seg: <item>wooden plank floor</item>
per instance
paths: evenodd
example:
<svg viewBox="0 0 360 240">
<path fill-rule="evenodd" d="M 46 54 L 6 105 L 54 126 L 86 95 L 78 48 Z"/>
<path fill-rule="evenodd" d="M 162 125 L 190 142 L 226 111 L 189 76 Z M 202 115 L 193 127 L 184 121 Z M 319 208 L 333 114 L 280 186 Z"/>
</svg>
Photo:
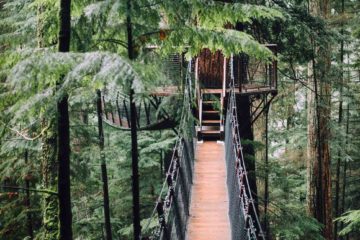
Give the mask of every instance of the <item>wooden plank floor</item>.
<svg viewBox="0 0 360 240">
<path fill-rule="evenodd" d="M 213 141 L 205 141 L 199 144 L 198 143 L 196 155 L 194 184 L 192 188 L 192 197 L 190 211 L 190 217 L 188 225 L 188 229 L 187 240 L 229 240 L 231 235 L 230 230 L 230 225 L 228 215 L 228 195 L 226 187 L 226 169 L 224 155 L 224 146 Z"/>
</svg>

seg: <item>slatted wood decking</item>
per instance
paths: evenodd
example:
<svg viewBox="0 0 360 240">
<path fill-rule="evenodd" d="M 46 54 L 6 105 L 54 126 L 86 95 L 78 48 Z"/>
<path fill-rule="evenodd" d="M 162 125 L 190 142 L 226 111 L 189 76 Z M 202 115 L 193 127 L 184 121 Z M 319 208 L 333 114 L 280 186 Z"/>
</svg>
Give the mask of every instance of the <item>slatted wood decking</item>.
<svg viewBox="0 0 360 240">
<path fill-rule="evenodd" d="M 229 240 L 231 235 L 228 214 L 228 195 L 226 185 L 226 169 L 224 155 L 224 146 L 214 141 L 206 141 L 197 145 L 194 184 L 192 190 L 192 197 L 190 211 L 190 217 L 188 225 L 188 229 L 187 240 Z"/>
</svg>

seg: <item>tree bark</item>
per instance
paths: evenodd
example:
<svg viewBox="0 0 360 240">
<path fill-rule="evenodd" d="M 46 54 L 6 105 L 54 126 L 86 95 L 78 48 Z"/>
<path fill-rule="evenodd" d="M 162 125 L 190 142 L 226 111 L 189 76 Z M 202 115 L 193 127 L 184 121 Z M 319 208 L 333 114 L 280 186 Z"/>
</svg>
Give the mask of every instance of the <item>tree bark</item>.
<svg viewBox="0 0 360 240">
<path fill-rule="evenodd" d="M 57 150 L 56 131 L 56 125 L 55 121 L 42 117 L 42 122 L 41 124 L 43 129 L 47 128 L 41 139 L 42 144 L 41 163 L 42 187 L 47 190 L 57 192 L 57 181 L 58 165 L 56 157 Z M 52 240 L 58 239 L 59 230 L 58 199 L 56 195 L 46 194 L 42 194 L 42 213 L 43 227 L 42 238 Z M 44 32 L 44 23 L 42 17 L 45 7 L 43 3 L 39 3 L 37 10 L 37 40 L 38 48 L 42 48 L 45 47 Z"/>
<path fill-rule="evenodd" d="M 58 162 L 59 166 L 58 177 L 58 187 L 59 209 L 60 233 L 60 240 L 72 240 L 72 218 L 71 203 L 70 180 L 70 134 L 69 123 L 68 100 L 67 94 L 63 95 L 57 105 L 58 114 L 57 118 L 58 124 Z M 60 11 L 59 16 L 60 20 L 59 39 L 59 52 L 69 52 L 70 48 L 71 18 L 71 0 L 60 0 Z"/>
<path fill-rule="evenodd" d="M 140 218 L 140 198 L 139 181 L 138 158 L 137 128 L 137 114 L 136 107 L 134 99 L 134 90 L 131 83 L 130 90 L 130 107 L 131 135 L 132 157 L 132 181 L 133 203 L 133 222 L 134 236 L 134 240 L 140 240 L 141 233 Z M 126 18 L 127 26 L 128 51 L 128 56 L 131 61 L 135 59 L 133 43 L 132 26 L 131 15 L 132 7 L 131 0 L 127 0 L 127 14 Z"/>
<path fill-rule="evenodd" d="M 105 156 L 104 149 L 104 135 L 102 117 L 102 111 L 101 94 L 100 90 L 97 90 L 97 110 L 98 120 L 99 142 L 100 153 L 101 163 L 101 167 L 103 186 L 103 194 L 104 216 L 105 221 L 106 239 L 108 240 L 112 240 L 111 224 L 110 217 L 109 195 L 108 186 L 108 182 L 107 169 Z"/>
<path fill-rule="evenodd" d="M 343 89 L 344 79 L 343 66 L 342 66 L 344 62 L 344 42 L 345 41 L 341 40 L 340 45 L 340 65 L 341 63 L 340 71 L 340 75 L 341 73 L 339 84 L 340 82 L 339 97 L 338 124 L 340 128 L 342 126 L 343 114 Z M 339 206 L 340 198 L 340 181 L 341 163 L 342 155 L 343 151 L 339 150 L 338 152 L 336 168 L 336 177 L 335 184 L 336 182 L 335 193 L 335 218 L 339 217 L 342 213 L 341 214 Z M 337 238 L 338 232 L 338 222 L 334 222 L 334 240 L 338 239 Z M 341 13 L 344 14 L 344 0 L 342 0 L 341 9 Z M 341 34 L 345 33 L 344 32 L 343 26 L 341 26 Z M 339 143 L 340 145 L 344 145 L 340 142 Z"/>
<path fill-rule="evenodd" d="M 330 126 L 331 92 L 331 87 L 329 79 L 330 63 L 330 46 L 318 46 L 313 41 L 314 53 L 314 59 L 308 64 L 308 84 L 313 89 L 308 91 L 308 132 L 307 169 L 308 191 L 307 202 L 308 213 L 324 225 L 322 232 L 325 239 L 329 240 L 333 239 L 332 208 L 330 162 L 330 149 L 329 145 L 330 135 Z M 328 17 L 329 3 L 327 0 L 312 0 L 309 7 L 311 14 L 325 19 Z"/>
<path fill-rule="evenodd" d="M 205 88 L 211 88 L 220 89 L 222 88 L 223 72 L 224 71 L 223 66 L 224 57 L 222 53 L 219 51 L 214 52 L 216 53 L 210 53 L 212 52 L 208 49 L 203 49 L 199 55 L 198 59 L 199 73 L 199 81 L 200 87 Z"/>
<path fill-rule="evenodd" d="M 52 191 L 57 192 L 57 181 L 58 163 L 56 157 L 57 148 L 56 133 L 56 126 L 53 121 L 47 122 L 44 118 L 43 120 L 42 127 L 49 125 L 48 130 L 43 133 L 42 140 L 42 159 L 41 163 L 42 169 L 42 184 L 44 189 Z M 54 240 L 58 240 L 59 228 L 59 217 L 58 213 L 59 209 L 58 203 L 58 199 L 56 195 L 47 194 L 43 194 L 43 230 L 44 228 L 43 237 L 45 239 Z"/>
<path fill-rule="evenodd" d="M 30 211 L 31 207 L 30 192 L 29 187 L 30 189 L 30 173 L 27 173 L 26 177 L 25 178 L 25 182 L 26 194 L 25 203 L 27 214 L 27 233 L 29 238 L 32 239 L 34 238 L 33 230 L 32 215 Z M 28 158 L 29 154 L 27 149 L 24 154 L 24 159 L 26 167 L 28 163 Z"/>
<path fill-rule="evenodd" d="M 342 180 L 342 190 L 341 203 L 341 207 L 340 212 L 344 213 L 345 212 L 346 204 L 346 197 L 347 179 L 347 161 L 345 160 L 344 162 Z M 349 140 L 348 133 L 349 135 L 349 128 L 350 120 L 349 122 L 350 114 L 350 105 L 348 102 L 347 106 L 346 119 L 346 135 L 345 148 L 347 152 Z M 344 225 L 343 221 L 340 226 L 341 229 L 343 229 Z"/>
</svg>

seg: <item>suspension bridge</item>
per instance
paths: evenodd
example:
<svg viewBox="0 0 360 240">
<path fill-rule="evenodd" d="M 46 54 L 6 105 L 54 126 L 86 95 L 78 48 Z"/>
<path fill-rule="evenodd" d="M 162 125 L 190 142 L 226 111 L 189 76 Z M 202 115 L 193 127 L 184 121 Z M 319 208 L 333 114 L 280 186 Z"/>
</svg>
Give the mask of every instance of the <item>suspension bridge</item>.
<svg viewBox="0 0 360 240">
<path fill-rule="evenodd" d="M 228 58 L 223 57 L 214 59 L 208 56 L 210 52 L 204 51 L 197 58 L 187 62 L 178 56 L 171 59 L 172 70 L 179 69 L 186 62 L 187 66 L 182 90 L 183 94 L 182 112 L 180 122 L 176 122 L 164 109 L 159 108 L 161 101 L 161 97 L 172 94 L 175 88 L 163 89 L 154 93 L 149 100 L 137 103 L 137 129 L 142 130 L 167 129 L 174 129 L 178 137 L 169 162 L 165 179 L 151 215 L 148 219 L 146 225 L 142 226 L 142 233 L 139 239 L 183 240 L 240 239 L 266 239 L 266 234 L 263 230 L 260 222 L 257 204 L 254 197 L 250 182 L 241 142 L 240 129 L 247 126 L 240 126 L 238 119 L 239 97 L 246 96 L 250 99 L 251 106 L 251 118 L 254 122 L 269 105 L 277 92 L 277 68 L 275 59 L 270 62 L 254 61 L 247 56 L 242 54 Z M 116 97 L 107 99 L 103 96 L 101 101 L 103 121 L 110 126 L 123 130 L 129 130 L 131 121 L 129 112 L 130 104 L 126 97 L 119 93 Z M 221 77 L 211 79 L 207 76 L 206 61 L 212 68 L 221 67 Z M 275 45 L 267 46 L 275 52 Z M 160 109 L 159 114 L 153 114 Z"/>
</svg>

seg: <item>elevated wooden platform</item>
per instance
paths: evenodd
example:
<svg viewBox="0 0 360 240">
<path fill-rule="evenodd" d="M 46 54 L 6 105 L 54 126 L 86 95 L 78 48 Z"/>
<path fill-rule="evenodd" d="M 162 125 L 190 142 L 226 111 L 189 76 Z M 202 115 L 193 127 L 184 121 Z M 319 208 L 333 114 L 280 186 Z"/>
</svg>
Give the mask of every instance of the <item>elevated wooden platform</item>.
<svg viewBox="0 0 360 240">
<path fill-rule="evenodd" d="M 192 197 L 190 211 L 190 217 L 188 225 L 187 240 L 231 240 L 231 235 L 230 224 L 228 214 L 228 194 L 226 186 L 226 168 L 224 150 L 224 146 L 214 141 L 206 141 L 197 145 L 194 179 L 194 184 L 192 188 Z"/>
<path fill-rule="evenodd" d="M 235 89 L 236 94 L 249 95 L 256 94 L 273 93 L 277 93 L 277 90 L 268 86 L 259 86 L 248 84 L 243 84 L 242 86 L 241 93 L 238 87 L 236 88 Z M 155 89 L 151 92 L 151 95 L 160 96 L 164 96 L 163 97 L 172 95 L 179 94 L 179 88 L 176 86 L 169 86 L 165 87 L 159 87 Z M 203 93 L 216 94 L 220 94 L 224 90 L 220 89 L 202 89 Z M 226 92 L 229 92 L 231 90 L 227 89 L 226 88 Z"/>
<path fill-rule="evenodd" d="M 154 89 L 151 93 L 151 95 L 160 96 L 160 97 L 165 96 L 169 96 L 180 93 L 179 92 L 179 88 L 176 86 L 168 86 L 164 87 L 158 87 Z"/>
</svg>

